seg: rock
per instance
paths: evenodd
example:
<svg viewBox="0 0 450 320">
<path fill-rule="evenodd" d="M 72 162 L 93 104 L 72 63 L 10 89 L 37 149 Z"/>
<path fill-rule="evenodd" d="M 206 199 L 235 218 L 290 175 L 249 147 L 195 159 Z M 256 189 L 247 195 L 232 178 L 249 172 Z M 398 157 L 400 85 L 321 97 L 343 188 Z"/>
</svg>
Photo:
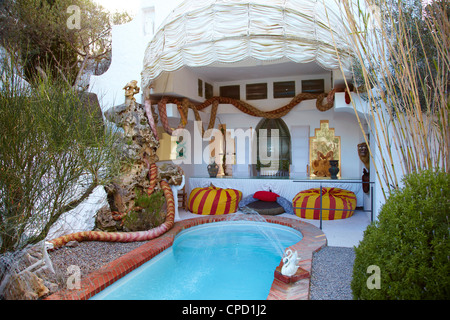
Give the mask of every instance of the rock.
<svg viewBox="0 0 450 320">
<path fill-rule="evenodd" d="M 51 228 L 46 238 L 48 241 L 59 237 L 65 235 L 81 231 L 93 230 L 95 226 L 95 217 L 99 209 L 108 204 L 107 199 L 107 195 L 103 186 L 98 186 L 89 197 L 74 209 L 64 213 Z"/>
<path fill-rule="evenodd" d="M 80 244 L 79 243 L 78 241 L 70 241 L 64 246 L 69 247 L 73 247 L 71 248 L 76 247 Z"/>
<path fill-rule="evenodd" d="M 44 296 L 49 293 L 49 289 L 44 285 L 44 281 L 33 273 L 28 271 L 25 271 L 19 274 L 13 274 L 6 285 L 3 293 L 3 297 L 7 300 L 36 300 Z"/>
<path fill-rule="evenodd" d="M 179 166 L 172 164 L 168 163 L 164 163 L 160 168 L 159 166 L 159 172 L 161 179 L 166 179 L 169 183 L 171 185 L 180 185 L 182 182 L 182 177 L 184 174 L 183 170 Z"/>
<path fill-rule="evenodd" d="M 123 142 L 121 146 L 123 159 L 126 164 L 123 167 L 119 176 L 115 178 L 114 182 L 105 187 L 109 205 L 109 212 L 102 209 L 97 214 L 96 222 L 97 228 L 107 231 L 115 231 L 114 229 L 121 228 L 120 223 L 114 220 L 111 212 L 128 213 L 135 209 L 135 201 L 137 193 L 142 194 L 146 193 L 150 186 L 149 172 L 151 165 L 159 161 L 156 151 L 159 147 L 159 141 L 155 135 L 149 123 L 146 111 L 143 105 L 137 103 L 133 96 L 139 89 L 136 81 L 131 81 L 124 87 L 126 99 L 125 103 L 114 107 L 105 112 L 105 118 L 113 123 L 121 129 Z M 160 189 L 159 182 L 163 179 L 167 180 L 170 185 L 181 185 L 183 178 L 183 170 L 179 167 L 175 165 L 166 163 L 159 168 L 156 180 L 156 190 Z"/>
<path fill-rule="evenodd" d="M 118 231 L 118 222 L 114 220 L 110 209 L 109 206 L 104 206 L 97 212 L 96 221 L 96 228 L 100 230 L 105 231 L 111 232 Z"/>
<path fill-rule="evenodd" d="M 159 142 L 154 135 L 149 123 L 143 106 L 132 99 L 127 99 L 126 103 L 110 109 L 105 112 L 105 116 L 108 120 L 113 122 L 119 127 L 123 129 L 123 139 L 125 143 L 123 145 L 122 155 L 127 164 L 121 171 L 121 175 L 116 178 L 114 183 L 105 187 L 108 194 L 108 200 L 111 211 L 116 211 L 124 213 L 134 208 L 134 202 L 137 191 L 142 193 L 150 187 L 149 174 L 149 169 L 151 164 L 157 161 L 156 151 L 159 147 Z M 102 213 L 98 214 L 104 216 L 99 219 L 103 219 L 102 223 L 108 223 L 102 228 L 108 228 L 113 226 L 112 222 Z"/>
</svg>

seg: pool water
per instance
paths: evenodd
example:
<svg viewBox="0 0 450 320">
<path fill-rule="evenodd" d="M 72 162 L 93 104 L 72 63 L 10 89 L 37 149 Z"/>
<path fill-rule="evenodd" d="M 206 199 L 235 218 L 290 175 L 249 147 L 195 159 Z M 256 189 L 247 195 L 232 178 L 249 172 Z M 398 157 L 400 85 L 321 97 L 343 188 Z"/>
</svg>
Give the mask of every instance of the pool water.
<svg viewBox="0 0 450 320">
<path fill-rule="evenodd" d="M 274 278 L 274 270 L 279 265 L 283 253 L 283 249 L 300 241 L 302 237 L 300 232 L 291 228 L 269 223 L 242 221 L 231 221 L 206 224 L 190 228 L 178 234 L 172 246 L 93 297 L 94 300 L 213 300 L 262 300 L 267 298 Z M 269 241 L 268 237 L 274 240 Z"/>
</svg>

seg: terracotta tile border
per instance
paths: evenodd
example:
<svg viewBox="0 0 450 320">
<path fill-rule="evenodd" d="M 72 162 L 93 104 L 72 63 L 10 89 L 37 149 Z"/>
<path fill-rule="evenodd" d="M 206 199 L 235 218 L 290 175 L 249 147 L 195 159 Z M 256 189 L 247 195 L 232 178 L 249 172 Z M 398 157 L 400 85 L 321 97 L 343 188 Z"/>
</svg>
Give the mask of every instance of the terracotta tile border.
<svg viewBox="0 0 450 320">
<path fill-rule="evenodd" d="M 92 297 L 116 281 L 140 266 L 171 246 L 176 235 L 183 230 L 198 225 L 226 220 L 227 216 L 204 216 L 196 218 L 176 222 L 173 228 L 165 234 L 160 237 L 150 241 L 93 272 L 86 277 L 81 281 L 81 289 L 77 290 L 66 290 L 58 292 L 48 297 L 46 300 L 86 300 Z M 301 268 L 311 273 L 312 255 L 328 244 L 325 235 L 321 230 L 310 224 L 305 222 L 284 217 L 268 216 L 263 216 L 268 222 L 282 225 L 290 227 L 300 231 L 303 235 L 302 240 L 291 247 L 298 251 L 299 255 L 303 259 L 300 263 Z M 300 280 L 294 283 L 287 284 L 275 278 L 268 296 L 267 300 L 305 300 L 309 299 L 310 277 Z"/>
</svg>

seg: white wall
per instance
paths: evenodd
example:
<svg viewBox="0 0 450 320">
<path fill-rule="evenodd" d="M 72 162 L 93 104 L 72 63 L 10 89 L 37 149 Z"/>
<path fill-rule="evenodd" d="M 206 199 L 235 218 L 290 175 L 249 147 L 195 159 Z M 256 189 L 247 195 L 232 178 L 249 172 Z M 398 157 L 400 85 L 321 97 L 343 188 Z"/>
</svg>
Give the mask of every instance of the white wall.
<svg viewBox="0 0 450 320">
<path fill-rule="evenodd" d="M 91 76 L 90 80 L 89 91 L 97 94 L 101 108 L 105 111 L 113 106 L 122 104 L 125 100 L 123 87 L 131 80 L 137 80 L 140 87 L 145 49 L 153 35 L 153 28 L 155 17 L 155 10 L 151 0 L 142 0 L 141 8 L 132 21 L 126 24 L 113 26 L 112 31 L 112 59 L 110 67 L 104 74 L 97 76 Z M 142 101 L 142 95 L 143 89 L 141 93 L 135 97 L 138 102 Z"/>
<path fill-rule="evenodd" d="M 357 145 L 365 140 L 364 139 L 355 116 L 348 113 L 335 112 L 333 109 L 325 112 L 320 112 L 316 110 L 306 110 L 302 111 L 303 106 L 309 104 L 308 102 L 303 102 L 287 115 L 282 118 L 290 129 L 294 126 L 310 126 L 310 137 L 315 136 L 315 129 L 320 127 L 320 120 L 329 120 L 330 128 L 335 128 L 335 135 L 341 137 L 341 176 L 347 178 L 361 178 L 362 175 L 363 165 L 359 158 L 357 150 Z M 227 123 L 227 129 L 235 129 L 242 128 L 245 130 L 251 127 L 255 129 L 261 118 L 255 117 L 240 113 L 241 114 L 219 114 L 222 123 Z M 291 139 L 295 139 L 295 136 L 291 136 Z M 241 150 L 237 150 L 239 153 Z"/>
<path fill-rule="evenodd" d="M 329 120 L 330 128 L 335 128 L 335 135 L 341 137 L 341 177 L 348 178 L 356 178 L 360 179 L 362 175 L 363 165 L 358 156 L 357 145 L 365 141 L 352 106 L 345 103 L 345 93 L 337 93 L 335 99 L 335 107 L 329 111 L 323 112 L 318 111 L 316 107 L 316 100 L 307 100 L 300 103 L 288 114 L 282 118 L 291 131 L 294 126 L 309 126 L 309 137 L 315 136 L 315 129 L 320 127 L 320 120 Z M 156 88 L 161 88 L 161 82 L 165 87 L 163 91 L 176 93 L 196 101 L 201 101 L 205 100 L 198 95 L 198 79 L 211 83 L 214 89 L 214 95 L 219 96 L 220 86 L 233 85 L 240 85 L 241 99 L 245 101 L 246 93 L 245 94 L 246 84 L 266 82 L 268 86 L 268 98 L 263 100 L 252 100 L 247 102 L 261 110 L 267 111 L 279 108 L 289 103 L 292 98 L 273 99 L 273 83 L 279 81 L 296 81 L 296 95 L 301 91 L 301 80 L 324 79 L 325 92 L 329 92 L 332 86 L 330 72 L 314 75 L 304 75 L 292 77 L 284 77 L 223 82 L 212 82 L 195 74 L 192 70 L 185 68 L 171 74 L 166 78 L 158 79 Z M 226 104 L 220 104 L 215 127 L 220 123 L 225 123 L 228 129 L 243 129 L 256 128 L 261 118 L 248 115 L 243 113 L 233 106 Z M 203 176 L 207 174 L 206 168 L 207 163 L 194 165 L 186 171 L 198 176 Z M 202 110 L 206 113 L 203 118 L 204 126 L 208 124 L 211 107 Z M 295 172 L 306 172 L 306 168 L 295 168 Z M 248 150 L 237 150 L 237 152 L 246 152 L 246 159 L 249 159 Z M 176 128 L 178 119 L 172 124 Z M 174 117 L 178 116 L 175 109 Z M 297 137 L 291 136 L 292 140 Z M 205 148 L 207 143 L 203 142 Z"/>
</svg>

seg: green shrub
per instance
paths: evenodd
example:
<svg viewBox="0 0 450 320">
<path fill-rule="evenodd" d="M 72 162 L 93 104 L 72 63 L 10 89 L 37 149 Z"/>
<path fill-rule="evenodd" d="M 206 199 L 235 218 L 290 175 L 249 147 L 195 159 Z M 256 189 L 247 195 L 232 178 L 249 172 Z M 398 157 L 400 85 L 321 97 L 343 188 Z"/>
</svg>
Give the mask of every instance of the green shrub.
<svg viewBox="0 0 450 320">
<path fill-rule="evenodd" d="M 450 283 L 449 204 L 450 176 L 446 173 L 427 170 L 417 174 L 410 174 L 403 180 L 404 184 L 403 188 L 392 193 L 380 211 L 378 221 L 369 226 L 365 232 L 363 240 L 355 250 L 356 254 L 351 285 L 353 293 L 355 299 L 450 299 Z M 367 271 L 370 265 L 378 266 L 380 270 L 380 288 L 369 289 L 367 285 L 368 280 L 373 274 Z"/>
<path fill-rule="evenodd" d="M 22 86 L 14 70 L 20 70 L 12 56 L 10 60 L 0 61 L 0 253 L 20 250 L 28 245 L 37 243 L 46 238 L 51 227 L 65 213 L 75 208 L 92 194 L 98 186 L 109 184 L 117 175 L 121 166 L 120 157 L 119 136 L 104 126 L 103 119 L 97 115 L 102 111 L 88 100 L 83 101 L 84 94 L 76 91 L 59 78 L 52 78 L 50 72 L 45 76 L 35 78 L 33 83 L 28 86 Z"/>
<path fill-rule="evenodd" d="M 137 189 L 136 194 L 135 205 L 135 209 L 126 215 L 124 219 L 124 226 L 127 231 L 145 231 L 158 226 L 164 222 L 165 217 L 165 213 L 163 209 L 165 202 L 165 198 L 162 191 L 155 192 L 149 196 L 145 193 L 141 194 Z"/>
</svg>

